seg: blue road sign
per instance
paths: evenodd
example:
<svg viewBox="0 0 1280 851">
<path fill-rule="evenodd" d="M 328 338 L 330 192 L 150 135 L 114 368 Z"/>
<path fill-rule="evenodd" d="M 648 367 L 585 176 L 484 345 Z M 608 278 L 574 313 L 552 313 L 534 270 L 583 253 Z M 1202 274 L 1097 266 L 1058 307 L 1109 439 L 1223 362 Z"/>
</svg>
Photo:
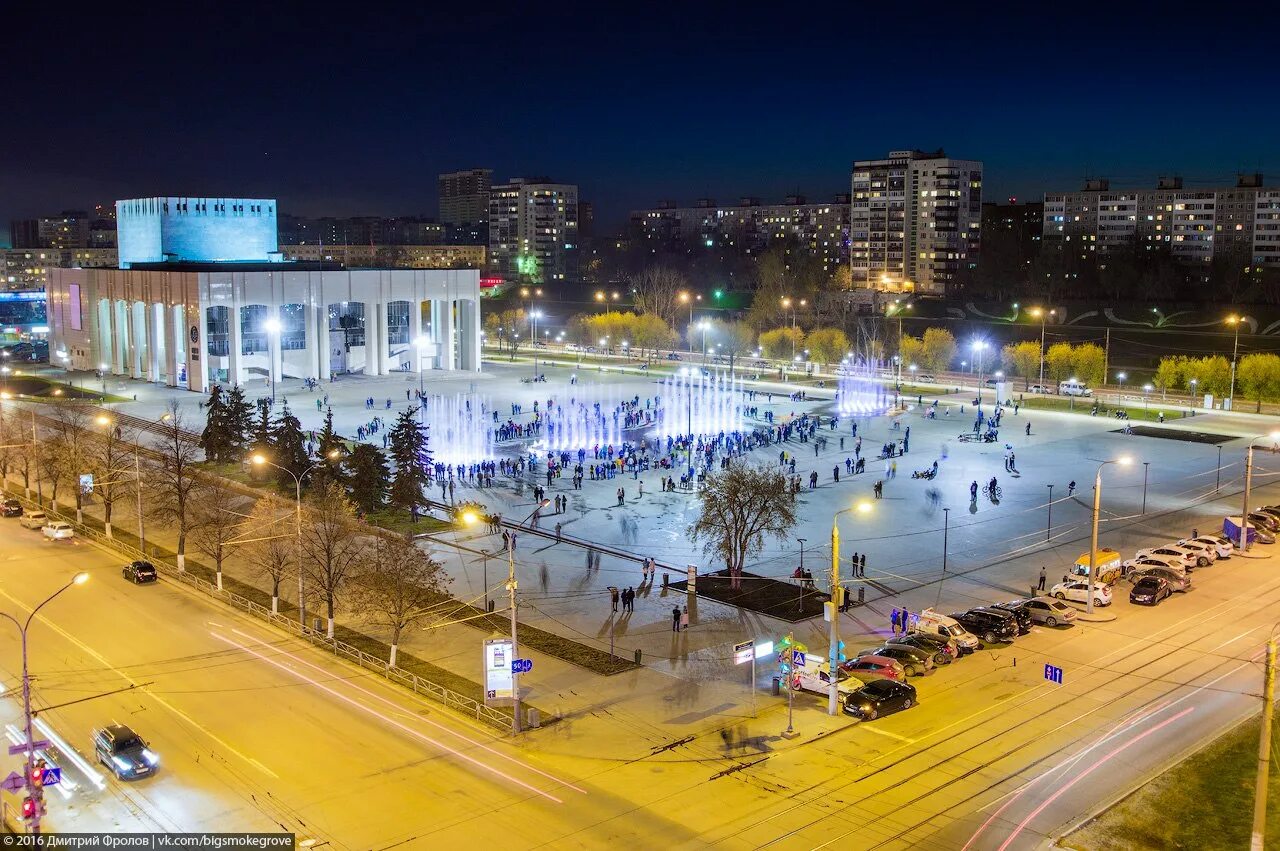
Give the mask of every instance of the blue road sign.
<svg viewBox="0 0 1280 851">
<path fill-rule="evenodd" d="M 533 663 L 531 659 L 513 659 L 511 665 L 512 673 L 525 673 L 531 671 Z"/>
<path fill-rule="evenodd" d="M 804 667 L 807 661 L 805 652 L 793 650 L 792 657 L 794 666 L 798 668 Z"/>
<path fill-rule="evenodd" d="M 1063 669 L 1049 664 L 1045 664 L 1044 675 L 1045 679 L 1058 684 L 1063 684 Z"/>
<path fill-rule="evenodd" d="M 41 776 L 41 786 L 47 786 L 56 785 L 60 783 L 61 777 L 61 767 L 53 767 L 51 768 L 43 768 Z"/>
</svg>

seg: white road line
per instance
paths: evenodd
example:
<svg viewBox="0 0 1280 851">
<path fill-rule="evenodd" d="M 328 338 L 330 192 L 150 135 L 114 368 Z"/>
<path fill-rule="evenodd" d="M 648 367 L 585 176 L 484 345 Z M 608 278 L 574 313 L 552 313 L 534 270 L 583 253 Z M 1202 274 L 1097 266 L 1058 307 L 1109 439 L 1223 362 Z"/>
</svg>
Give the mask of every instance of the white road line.
<svg viewBox="0 0 1280 851">
<path fill-rule="evenodd" d="M 915 743 L 917 740 L 894 733 L 872 726 L 866 726 L 860 722 L 858 729 L 876 733 L 882 736 L 884 736 L 908 743 Z"/>
</svg>

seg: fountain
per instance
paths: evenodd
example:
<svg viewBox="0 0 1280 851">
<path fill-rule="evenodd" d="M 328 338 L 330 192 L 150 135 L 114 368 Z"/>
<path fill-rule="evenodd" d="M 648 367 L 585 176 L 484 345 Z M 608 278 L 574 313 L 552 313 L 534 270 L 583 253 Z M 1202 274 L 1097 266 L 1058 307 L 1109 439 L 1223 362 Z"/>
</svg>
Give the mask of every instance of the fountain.
<svg viewBox="0 0 1280 851">
<path fill-rule="evenodd" d="M 836 404 L 836 409 L 841 415 L 850 416 L 884 414 L 889 408 L 889 396 L 883 383 L 876 375 L 878 368 L 863 360 L 855 361 L 849 360 L 842 364 L 839 370 Z"/>
<path fill-rule="evenodd" d="M 433 460 L 442 464 L 463 465 L 490 460 L 494 457 L 491 414 L 487 399 L 476 394 L 456 394 L 450 397 L 437 395 L 428 397 L 424 412 L 424 423 L 428 427 L 429 447 Z"/>
<path fill-rule="evenodd" d="M 543 439 L 539 443 L 540 448 L 550 452 L 575 452 L 580 449 L 590 450 L 597 446 L 620 446 L 624 440 L 622 423 L 617 412 L 620 403 L 615 389 L 611 389 L 596 399 L 586 399 L 575 396 L 561 403 L 554 403 L 545 410 L 543 420 Z"/>
<path fill-rule="evenodd" d="M 721 433 L 729 433 L 742 430 L 744 426 L 741 382 L 684 368 L 676 375 L 662 383 L 659 393 L 659 415 L 656 436 L 663 438 L 690 434 L 714 437 Z"/>
</svg>

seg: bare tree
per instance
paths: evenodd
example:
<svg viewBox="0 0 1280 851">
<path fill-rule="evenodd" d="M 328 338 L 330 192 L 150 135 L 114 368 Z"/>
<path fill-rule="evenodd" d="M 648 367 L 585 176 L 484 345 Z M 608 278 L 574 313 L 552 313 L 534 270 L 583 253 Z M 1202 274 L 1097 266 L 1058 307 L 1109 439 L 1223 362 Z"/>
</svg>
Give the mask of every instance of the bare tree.
<svg viewBox="0 0 1280 851">
<path fill-rule="evenodd" d="M 428 616 L 432 607 L 441 601 L 444 587 L 450 580 L 441 564 L 431 558 L 409 539 L 379 537 L 369 555 L 369 561 L 353 579 L 356 608 L 390 630 L 389 665 L 395 667 L 397 663 L 398 648 L 402 632 Z"/>
<path fill-rule="evenodd" d="M 701 542 L 705 554 L 723 559 L 735 588 L 740 587 L 741 577 L 747 558 L 761 551 L 766 536 L 783 537 L 797 524 L 796 503 L 785 476 L 779 470 L 735 461 L 725 469 L 708 475 L 700 512 L 696 521 L 688 526 L 687 531 L 692 541 Z"/>
<path fill-rule="evenodd" d="M 245 530 L 246 516 L 241 509 L 241 504 L 246 498 L 237 496 L 222 488 L 209 485 L 207 497 L 193 507 L 193 520 L 191 528 L 191 539 L 196 548 L 214 562 L 217 589 L 222 590 L 223 565 L 228 554 L 228 549 Z"/>
<path fill-rule="evenodd" d="M 137 457 L 134 452 L 138 435 L 132 430 L 122 427 L 104 417 L 99 423 L 104 427 L 99 439 L 92 446 L 88 454 L 88 468 L 94 479 L 94 491 L 103 504 L 105 534 L 109 538 L 113 538 L 113 511 L 116 500 L 135 492 L 139 487 Z"/>
<path fill-rule="evenodd" d="M 294 507 L 278 497 L 268 494 L 259 498 L 249 512 L 249 517 L 242 526 L 242 540 L 246 557 L 258 575 L 267 577 L 271 581 L 272 613 L 278 615 L 281 584 L 292 564 L 296 569 L 297 552 Z"/>
<path fill-rule="evenodd" d="M 686 299 L 692 297 L 687 291 L 689 285 L 688 281 L 682 273 L 672 268 L 664 266 L 651 266 L 640 273 L 627 277 L 627 283 L 634 293 L 634 305 L 639 312 L 655 314 L 669 325 L 674 325 L 681 306 L 681 298 L 682 291 Z"/>
<path fill-rule="evenodd" d="M 51 507 L 54 512 L 58 511 L 58 498 L 60 487 L 66 480 L 68 469 L 61 439 L 56 436 L 52 438 L 46 438 L 40 441 L 35 460 L 39 469 L 37 476 L 37 488 L 41 478 L 49 481 L 51 488 Z"/>
<path fill-rule="evenodd" d="M 90 457 L 87 432 L 91 421 L 91 412 L 79 404 L 65 403 L 51 407 L 54 433 L 53 442 L 58 454 L 55 463 L 63 468 L 62 479 L 68 481 L 75 490 L 76 523 L 83 523 L 83 489 L 80 484 L 80 476 L 90 471 Z"/>
<path fill-rule="evenodd" d="M 154 463 L 149 465 L 147 483 L 154 500 L 153 513 L 160 522 L 177 527 L 177 565 L 180 571 L 185 570 L 185 552 L 188 535 L 195 524 L 194 506 L 202 498 L 205 485 L 197 476 L 196 464 L 201 456 L 198 437 L 185 429 L 183 419 L 176 402 L 171 402 L 167 413 L 161 417 L 154 432 L 158 435 L 157 448 L 162 456 Z"/>
<path fill-rule="evenodd" d="M 333 638 L 336 601 L 352 570 L 357 564 L 364 549 L 363 535 L 355 517 L 355 509 L 339 483 L 329 482 L 324 488 L 310 497 L 308 522 L 304 524 L 302 539 L 303 566 L 309 580 L 325 599 L 327 620 L 327 637 Z"/>
</svg>

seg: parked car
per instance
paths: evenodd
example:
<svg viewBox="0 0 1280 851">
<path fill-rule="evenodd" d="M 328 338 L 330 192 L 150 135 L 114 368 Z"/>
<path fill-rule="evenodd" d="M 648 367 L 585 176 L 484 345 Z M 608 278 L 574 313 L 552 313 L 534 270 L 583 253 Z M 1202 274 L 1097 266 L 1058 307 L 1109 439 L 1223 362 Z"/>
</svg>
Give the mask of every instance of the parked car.
<svg viewBox="0 0 1280 851">
<path fill-rule="evenodd" d="M 981 637 L 988 644 L 998 641 L 1011 641 L 1017 637 L 1018 633 L 1017 623 L 1012 614 L 1005 612 L 987 611 L 976 609 L 950 615 L 974 635 Z"/>
<path fill-rule="evenodd" d="M 91 735 L 95 753 L 100 763 L 108 767 L 119 780 L 134 779 L 153 774 L 157 768 L 159 761 L 158 755 L 150 749 L 145 741 L 129 727 L 122 725 L 109 725 L 93 731 Z"/>
<path fill-rule="evenodd" d="M 1144 566 L 1133 571 L 1130 576 L 1135 585 L 1142 579 L 1148 576 L 1158 577 L 1168 582 L 1172 591 L 1185 592 L 1191 588 L 1191 575 L 1185 572 L 1162 566 Z"/>
<path fill-rule="evenodd" d="M 1187 540 L 1179 542 L 1175 545 L 1189 550 L 1196 554 L 1198 567 L 1203 567 L 1212 564 L 1217 561 L 1219 557 L 1216 547 L 1197 541 Z"/>
<path fill-rule="evenodd" d="M 1028 387 L 1027 392 L 1037 394 L 1052 394 L 1056 391 L 1050 386 L 1041 384 L 1033 384 Z"/>
<path fill-rule="evenodd" d="M 829 661 L 819 661 L 813 657 L 808 657 L 805 666 L 795 669 L 795 679 L 798 689 L 824 695 L 829 693 L 831 679 Z M 837 688 L 839 693 L 844 694 L 854 691 L 862 685 L 862 681 L 843 672 L 837 674 Z"/>
<path fill-rule="evenodd" d="M 1061 624 L 1071 624 L 1076 618 L 1076 611 L 1059 600 L 1049 597 L 1038 597 L 1025 601 L 1024 607 L 1034 622 L 1043 623 L 1047 626 L 1055 627 Z"/>
<path fill-rule="evenodd" d="M 1234 554 L 1234 546 L 1230 539 L 1223 535 L 1203 535 L 1193 538 L 1179 540 L 1178 544 L 1183 546 L 1193 543 L 1199 543 L 1214 549 L 1219 559 L 1228 559 Z"/>
<path fill-rule="evenodd" d="M 844 712 L 865 721 L 869 721 L 894 712 L 907 710 L 918 702 L 916 689 L 908 683 L 885 679 L 871 682 L 846 697 L 843 707 Z"/>
<path fill-rule="evenodd" d="M 1187 569 L 1183 560 L 1177 557 L 1143 556 L 1143 557 L 1126 560 L 1123 564 L 1126 575 L 1142 567 L 1165 567 L 1185 573 Z"/>
<path fill-rule="evenodd" d="M 987 609 L 996 609 L 1010 613 L 1015 617 L 1020 635 L 1030 634 L 1032 623 L 1031 613 L 1024 607 L 1029 600 L 1023 599 L 1016 599 L 1008 602 L 994 604 L 988 607 L 981 607 Z"/>
<path fill-rule="evenodd" d="M 10 498 L 5 500 L 0 506 L 0 513 L 5 517 L 20 517 L 23 513 L 23 509 L 22 505 L 18 500 Z"/>
<path fill-rule="evenodd" d="M 869 655 L 850 660 L 841 664 L 840 668 L 863 682 L 870 682 L 877 679 L 890 679 L 902 681 L 906 679 L 905 669 L 900 662 L 892 658 Z"/>
<path fill-rule="evenodd" d="M 158 574 L 153 564 L 148 561 L 138 560 L 126 565 L 122 568 L 122 574 L 124 578 L 138 584 L 158 581 Z"/>
<path fill-rule="evenodd" d="M 42 528 L 49 521 L 47 516 L 43 511 L 37 510 L 36 511 L 28 512 L 20 516 L 20 524 L 24 527 L 30 529 L 37 529 Z"/>
<path fill-rule="evenodd" d="M 677 361 L 683 360 L 682 358 L 678 353 L 674 352 L 669 352 L 666 356 L 666 360 Z"/>
<path fill-rule="evenodd" d="M 1130 602 L 1137 604 L 1156 605 L 1173 593 L 1168 581 L 1158 576 L 1148 575 L 1142 577 L 1135 583 L 1130 595 Z"/>
<path fill-rule="evenodd" d="M 916 380 L 921 383 L 936 383 L 937 381 L 935 374 L 923 373 L 916 377 Z"/>
<path fill-rule="evenodd" d="M 927 635 L 935 635 L 948 638 L 956 644 L 961 655 L 966 655 L 979 649 L 980 643 L 977 638 L 955 619 L 937 612 L 931 608 L 921 611 L 918 617 L 912 621 L 911 630 Z"/>
<path fill-rule="evenodd" d="M 1070 600 L 1074 602 L 1087 603 L 1089 599 L 1088 592 L 1088 582 L 1075 580 L 1054 585 L 1050 592 L 1051 596 L 1061 600 Z M 1095 584 L 1093 601 L 1096 606 L 1109 606 L 1112 601 L 1112 595 L 1110 587 L 1105 584 Z"/>
<path fill-rule="evenodd" d="M 1135 559 L 1140 559 L 1146 557 L 1168 558 L 1180 562 L 1185 568 L 1192 569 L 1200 565 L 1203 558 L 1203 566 L 1209 563 L 1207 556 L 1195 550 L 1188 549 L 1175 544 L 1170 544 L 1161 546 L 1141 549 L 1135 553 Z"/>
<path fill-rule="evenodd" d="M 74 530 L 70 524 L 64 521 L 51 521 L 42 527 L 42 534 L 47 538 L 51 540 L 70 539 L 74 537 Z"/>
<path fill-rule="evenodd" d="M 860 657 L 869 656 L 887 657 L 899 662 L 903 666 L 905 674 L 909 677 L 913 677 L 925 674 L 934 669 L 933 654 L 929 652 L 914 647 L 903 645 L 886 644 L 879 647 L 865 649 L 856 654 Z"/>
<path fill-rule="evenodd" d="M 930 653 L 936 666 L 950 664 L 958 656 L 958 649 L 953 650 L 950 642 L 943 643 L 938 636 L 927 636 L 917 632 L 904 635 L 894 636 L 885 642 L 889 645 L 898 645 L 912 647 Z"/>
<path fill-rule="evenodd" d="M 1265 530 L 1273 535 L 1280 531 L 1280 520 L 1267 513 L 1257 512 L 1251 512 L 1249 516 L 1249 522 L 1256 527 Z"/>
</svg>

